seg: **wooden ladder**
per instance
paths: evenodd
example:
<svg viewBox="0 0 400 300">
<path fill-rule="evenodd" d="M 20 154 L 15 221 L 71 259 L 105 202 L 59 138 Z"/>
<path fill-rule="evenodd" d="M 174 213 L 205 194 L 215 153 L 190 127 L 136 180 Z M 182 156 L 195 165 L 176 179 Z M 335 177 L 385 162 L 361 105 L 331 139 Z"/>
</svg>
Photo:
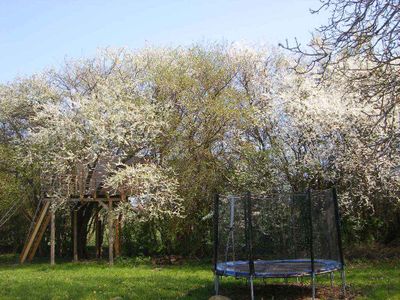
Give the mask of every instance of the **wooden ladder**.
<svg viewBox="0 0 400 300">
<path fill-rule="evenodd" d="M 20 255 L 20 263 L 22 264 L 27 260 L 32 261 L 33 257 L 34 257 L 41 240 L 46 229 L 51 219 L 51 215 L 49 209 L 50 205 L 50 201 L 46 201 L 42 207 L 38 216 L 34 222 L 34 226 L 32 231 L 28 234 L 28 238 Z"/>
</svg>

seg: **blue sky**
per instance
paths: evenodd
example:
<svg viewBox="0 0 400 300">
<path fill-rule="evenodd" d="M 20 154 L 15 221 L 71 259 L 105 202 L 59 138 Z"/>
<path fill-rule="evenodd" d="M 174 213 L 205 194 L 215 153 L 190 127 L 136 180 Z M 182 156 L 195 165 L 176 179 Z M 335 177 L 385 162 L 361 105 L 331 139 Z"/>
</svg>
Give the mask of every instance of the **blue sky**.
<svg viewBox="0 0 400 300">
<path fill-rule="evenodd" d="M 308 10 L 319 6 L 319 0 L 213 0 L 186 0 L 159 0 L 125 1 L 121 0 L 97 1 L 50 0 L 46 1 L 30 0 L 0 0 L 0 83 L 12 80 L 17 76 L 29 75 L 52 66 L 60 66 L 66 58 L 75 58 L 93 56 L 97 48 L 106 47 L 127 47 L 135 49 L 148 45 L 165 46 L 190 45 L 191 43 L 213 41 L 258 43 L 275 45 L 288 39 L 293 40 L 296 36 L 303 44 L 308 41 L 313 28 L 325 22 L 327 14 L 311 15 Z"/>
</svg>

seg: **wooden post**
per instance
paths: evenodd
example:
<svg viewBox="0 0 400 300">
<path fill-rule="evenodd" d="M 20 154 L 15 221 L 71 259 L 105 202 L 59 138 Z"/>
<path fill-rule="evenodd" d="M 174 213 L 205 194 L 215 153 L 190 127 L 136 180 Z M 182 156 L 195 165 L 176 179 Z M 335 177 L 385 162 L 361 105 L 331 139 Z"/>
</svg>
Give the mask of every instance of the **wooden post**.
<svg viewBox="0 0 400 300">
<path fill-rule="evenodd" d="M 108 203 L 108 219 L 109 239 L 109 265 L 112 266 L 114 265 L 114 258 L 113 254 L 114 240 L 113 220 L 112 201 L 109 196 L 110 195 L 107 195 Z"/>
<path fill-rule="evenodd" d="M 75 208 L 73 212 L 73 261 L 76 262 L 78 261 L 78 247 L 77 243 L 78 239 L 77 220 L 77 209 Z"/>
<path fill-rule="evenodd" d="M 99 214 L 100 208 L 97 208 L 95 216 L 95 236 L 96 254 L 96 259 L 100 259 L 102 256 L 102 223 L 100 217 L 99 219 Z"/>
<path fill-rule="evenodd" d="M 100 219 L 99 220 L 98 215 L 96 215 L 96 223 L 95 227 L 96 233 L 95 237 L 96 249 L 96 258 L 99 259 L 102 257 L 102 223 Z"/>
<path fill-rule="evenodd" d="M 121 248 L 120 234 L 121 228 L 121 215 L 119 215 L 117 219 L 116 217 L 115 224 L 115 240 L 114 238 L 115 255 L 116 257 L 120 256 Z"/>
<path fill-rule="evenodd" d="M 54 265 L 55 263 L 55 212 L 54 208 L 51 208 L 51 238 L 50 236 L 51 247 L 50 251 L 51 261 L 50 260 L 51 265 Z"/>
<path fill-rule="evenodd" d="M 122 224 L 122 216 L 123 215 L 119 214 L 117 219 L 116 220 L 116 231 L 115 229 L 116 234 L 115 241 L 115 254 L 116 256 L 120 256 L 121 254 L 121 242 Z M 124 191 L 120 191 L 120 198 L 121 202 L 126 202 L 127 199 Z"/>
</svg>

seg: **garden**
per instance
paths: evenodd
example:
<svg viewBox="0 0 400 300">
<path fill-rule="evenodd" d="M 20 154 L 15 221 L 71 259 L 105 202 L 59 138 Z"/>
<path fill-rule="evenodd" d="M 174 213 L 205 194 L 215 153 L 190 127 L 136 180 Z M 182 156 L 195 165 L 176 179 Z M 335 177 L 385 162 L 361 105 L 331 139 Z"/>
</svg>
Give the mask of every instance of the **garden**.
<svg viewBox="0 0 400 300">
<path fill-rule="evenodd" d="M 238 299 L 400 299 L 400 175 L 399 52 L 398 39 L 400 8 L 391 1 L 321 1 L 330 10 L 332 16 L 306 49 L 298 44 L 275 47 L 240 43 L 206 42 L 177 47 L 102 48 L 92 57 L 66 60 L 63 64 L 0 85 L 0 299 L 207 299 L 216 294 Z"/>
</svg>

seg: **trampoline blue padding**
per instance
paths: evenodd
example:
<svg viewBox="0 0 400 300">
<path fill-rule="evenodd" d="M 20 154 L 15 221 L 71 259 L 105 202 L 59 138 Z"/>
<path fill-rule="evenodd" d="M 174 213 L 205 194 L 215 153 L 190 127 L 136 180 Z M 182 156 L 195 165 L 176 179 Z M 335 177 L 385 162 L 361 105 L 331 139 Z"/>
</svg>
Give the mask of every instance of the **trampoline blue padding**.
<svg viewBox="0 0 400 300">
<path fill-rule="evenodd" d="M 255 272 L 254 276 L 260 278 L 282 278 L 293 277 L 310 276 L 312 273 L 311 259 L 287 259 L 285 260 L 254 260 L 254 266 Z M 250 277 L 249 266 L 249 261 L 242 261 L 235 261 L 221 262 L 217 264 L 216 271 L 218 275 L 240 277 Z M 315 259 L 314 262 L 314 273 L 319 274 L 331 272 L 341 269 L 342 267 L 341 263 L 333 260 Z"/>
</svg>

